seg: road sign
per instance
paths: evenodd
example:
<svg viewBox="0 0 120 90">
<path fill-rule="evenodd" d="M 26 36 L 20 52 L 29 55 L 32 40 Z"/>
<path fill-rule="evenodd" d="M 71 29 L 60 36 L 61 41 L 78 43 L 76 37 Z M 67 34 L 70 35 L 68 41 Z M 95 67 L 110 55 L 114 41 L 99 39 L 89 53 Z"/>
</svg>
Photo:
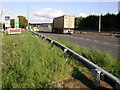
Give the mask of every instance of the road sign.
<svg viewBox="0 0 120 90">
<path fill-rule="evenodd" d="M 19 28 L 19 18 L 16 18 L 15 21 L 15 28 Z"/>
<path fill-rule="evenodd" d="M 5 16 L 5 27 L 10 27 L 10 16 Z"/>
<path fill-rule="evenodd" d="M 8 30 L 8 34 L 20 34 L 21 32 L 21 28 L 9 28 Z"/>
<path fill-rule="evenodd" d="M 5 16 L 5 21 L 9 21 L 10 20 L 10 16 Z"/>
</svg>

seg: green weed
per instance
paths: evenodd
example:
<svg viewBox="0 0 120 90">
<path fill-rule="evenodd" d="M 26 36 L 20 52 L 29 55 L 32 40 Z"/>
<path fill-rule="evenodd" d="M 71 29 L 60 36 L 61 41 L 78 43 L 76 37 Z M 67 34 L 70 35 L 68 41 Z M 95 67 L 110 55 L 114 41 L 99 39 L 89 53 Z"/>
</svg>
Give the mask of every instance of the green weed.
<svg viewBox="0 0 120 90">
<path fill-rule="evenodd" d="M 26 31 L 19 35 L 4 35 L 2 46 L 3 47 L 2 52 L 2 87 L 5 88 L 35 88 L 50 87 L 52 83 L 60 79 L 65 77 L 70 76 L 70 71 L 71 73 L 72 68 L 65 60 L 63 52 L 58 48 L 54 46 L 54 50 L 51 49 L 51 44 L 47 42 L 46 41 L 31 35 L 31 33 L 27 31 Z"/>
<path fill-rule="evenodd" d="M 55 40 L 61 43 L 71 49 L 83 56 L 94 63 L 107 71 L 111 73 L 117 77 L 120 78 L 120 60 L 118 60 L 112 57 L 112 55 L 107 52 L 103 52 L 96 48 L 89 49 L 75 44 L 72 44 L 61 39 L 60 38 L 58 39 L 51 36 L 48 37 L 53 38 L 51 39 Z M 82 67 L 81 71 L 83 69 Z"/>
</svg>

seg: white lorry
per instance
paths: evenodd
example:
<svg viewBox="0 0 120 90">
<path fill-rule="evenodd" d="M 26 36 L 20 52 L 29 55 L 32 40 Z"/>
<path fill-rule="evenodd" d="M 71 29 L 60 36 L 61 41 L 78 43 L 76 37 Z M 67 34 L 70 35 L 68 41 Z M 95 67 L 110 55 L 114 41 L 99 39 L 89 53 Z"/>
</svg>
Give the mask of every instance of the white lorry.
<svg viewBox="0 0 120 90">
<path fill-rule="evenodd" d="M 59 33 L 68 33 L 72 34 L 74 31 L 74 25 L 75 17 L 70 15 L 64 15 L 53 19 L 52 32 Z"/>
</svg>

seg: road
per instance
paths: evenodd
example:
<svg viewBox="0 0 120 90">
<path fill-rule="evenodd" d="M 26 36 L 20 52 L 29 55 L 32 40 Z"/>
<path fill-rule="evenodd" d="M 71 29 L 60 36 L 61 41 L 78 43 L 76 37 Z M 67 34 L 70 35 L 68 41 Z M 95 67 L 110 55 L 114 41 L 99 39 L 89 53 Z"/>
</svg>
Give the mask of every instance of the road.
<svg viewBox="0 0 120 90">
<path fill-rule="evenodd" d="M 45 36 L 50 35 L 56 38 L 59 38 L 67 41 L 74 44 L 79 44 L 77 45 L 83 46 L 89 48 L 97 48 L 101 51 L 103 52 L 107 52 L 111 54 L 112 54 L 113 57 L 117 58 L 119 57 L 120 59 L 120 38 L 111 36 L 106 36 L 94 35 L 86 34 L 88 35 L 84 34 L 85 35 L 81 34 L 78 34 L 74 33 L 73 35 L 59 34 L 51 33 L 51 30 L 47 28 L 44 28 L 43 31 L 42 35 L 43 33 Z"/>
</svg>

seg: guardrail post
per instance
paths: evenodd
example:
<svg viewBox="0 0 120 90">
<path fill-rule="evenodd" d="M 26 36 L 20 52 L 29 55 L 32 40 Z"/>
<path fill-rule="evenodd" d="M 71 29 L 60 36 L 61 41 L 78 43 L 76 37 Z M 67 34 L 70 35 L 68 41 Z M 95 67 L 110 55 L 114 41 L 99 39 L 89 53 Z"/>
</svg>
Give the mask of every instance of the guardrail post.
<svg viewBox="0 0 120 90">
<path fill-rule="evenodd" d="M 116 90 L 120 90 L 120 82 L 116 82 L 115 89 Z"/>
<path fill-rule="evenodd" d="M 96 87 L 100 86 L 100 77 L 101 71 L 97 69 L 92 69 L 92 72 L 94 80 L 94 84 Z"/>
<path fill-rule="evenodd" d="M 36 37 L 36 35 L 37 34 L 33 33 L 33 37 Z"/>
<path fill-rule="evenodd" d="M 53 51 L 53 42 L 55 41 L 51 40 L 51 48 Z"/>
<path fill-rule="evenodd" d="M 44 36 L 45 41 L 46 39 L 46 37 Z"/>
<path fill-rule="evenodd" d="M 38 38 L 38 36 L 36 35 L 34 36 Z"/>
<path fill-rule="evenodd" d="M 67 49 L 65 47 L 64 52 L 64 57 L 67 62 Z"/>
<path fill-rule="evenodd" d="M 42 34 L 41 36 L 42 40 L 44 37 Z"/>
<path fill-rule="evenodd" d="M 39 33 L 39 38 L 41 36 Z"/>
</svg>

